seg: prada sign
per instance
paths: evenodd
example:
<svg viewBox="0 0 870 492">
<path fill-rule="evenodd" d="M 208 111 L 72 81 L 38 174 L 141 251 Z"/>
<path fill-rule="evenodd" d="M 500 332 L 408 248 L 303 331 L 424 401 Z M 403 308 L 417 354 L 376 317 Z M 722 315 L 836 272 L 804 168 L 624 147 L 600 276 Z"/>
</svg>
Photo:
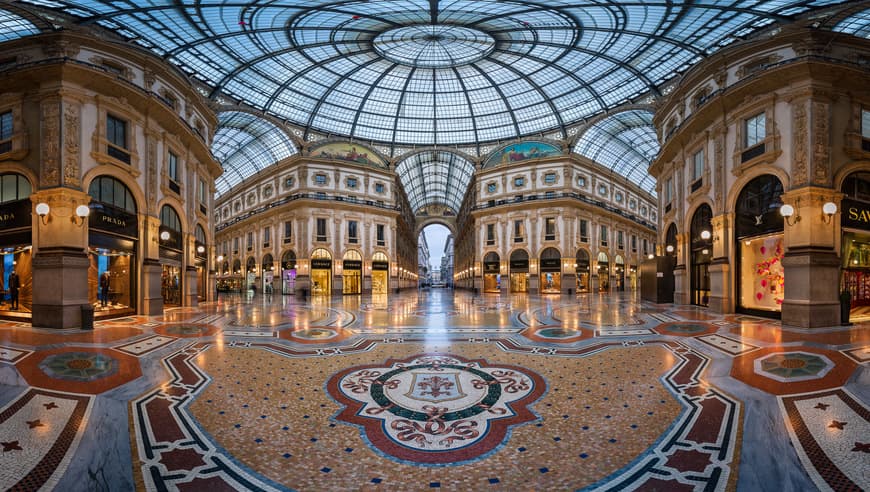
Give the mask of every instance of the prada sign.
<svg viewBox="0 0 870 492">
<path fill-rule="evenodd" d="M 91 213 L 89 219 L 89 228 L 132 238 L 138 238 L 138 221 L 136 215 L 130 214 L 112 207 L 106 207 L 99 203 L 93 203 L 91 206 Z"/>
<path fill-rule="evenodd" d="M 332 269 L 332 260 L 328 259 L 317 258 L 315 259 L 311 259 L 311 269 Z"/>
<path fill-rule="evenodd" d="M 841 203 L 842 214 L 841 223 L 842 227 L 855 229 L 870 230 L 870 203 L 861 202 L 850 199 L 843 199 Z"/>
<path fill-rule="evenodd" d="M 12 202 L 6 203 L 0 206 L 0 230 L 3 230 L 22 227 L 32 227 L 31 208 L 31 201 L 27 199 Z"/>
</svg>

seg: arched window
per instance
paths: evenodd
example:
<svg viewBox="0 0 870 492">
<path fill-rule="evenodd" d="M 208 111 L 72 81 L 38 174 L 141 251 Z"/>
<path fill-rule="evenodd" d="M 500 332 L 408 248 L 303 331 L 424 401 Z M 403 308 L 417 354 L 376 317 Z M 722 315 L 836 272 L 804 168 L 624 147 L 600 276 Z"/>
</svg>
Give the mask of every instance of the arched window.
<svg viewBox="0 0 870 492">
<path fill-rule="evenodd" d="M 327 250 L 323 248 L 318 248 L 313 251 L 311 255 L 312 260 L 313 259 L 331 259 L 332 257 L 328 250 Z"/>
<path fill-rule="evenodd" d="M 199 224 L 197 224 L 195 230 L 195 249 L 197 257 L 204 258 L 206 255 L 207 248 L 206 235 L 204 228 Z"/>
<path fill-rule="evenodd" d="M 345 254 L 343 259 L 346 260 L 356 260 L 361 261 L 362 257 L 358 251 L 354 250 L 348 250 Z"/>
<path fill-rule="evenodd" d="M 270 254 L 266 254 L 263 258 L 261 263 L 262 267 L 262 271 L 268 271 L 274 268 L 274 263 L 273 256 Z"/>
<path fill-rule="evenodd" d="M 736 237 L 747 237 L 770 233 L 784 230 L 784 220 L 779 211 L 782 204 L 781 196 L 783 192 L 783 186 L 779 179 L 772 175 L 763 175 L 755 178 L 745 185 L 739 194 L 735 208 L 736 230 Z"/>
<path fill-rule="evenodd" d="M 235 259 L 233 263 L 233 274 L 240 274 L 241 272 L 241 263 L 240 259 Z"/>
<path fill-rule="evenodd" d="M 253 257 L 249 257 L 246 263 L 246 271 L 249 272 L 255 272 L 256 270 L 256 261 Z"/>
<path fill-rule="evenodd" d="M 175 210 L 170 205 L 165 205 L 161 208 L 160 217 L 161 224 L 160 227 L 160 242 L 161 246 L 178 250 L 182 250 L 182 230 L 180 218 Z"/>
<path fill-rule="evenodd" d="M 373 262 L 387 262 L 389 261 L 387 255 L 382 252 L 376 252 L 373 256 L 372 258 Z"/>
<path fill-rule="evenodd" d="M 119 180 L 111 176 L 103 175 L 95 178 L 90 184 L 88 193 L 94 201 L 98 202 L 103 205 L 108 205 L 132 214 L 137 214 L 137 205 L 131 192 L 127 186 Z"/>
<path fill-rule="evenodd" d="M 677 255 L 677 230 L 676 225 L 672 223 L 667 230 L 665 240 L 665 254 L 670 255 Z M 671 247 L 671 251 L 667 251 L 669 246 Z"/>
<path fill-rule="evenodd" d="M 282 270 L 291 270 L 296 268 L 296 255 L 294 251 L 288 250 L 283 254 L 282 259 Z"/>
<path fill-rule="evenodd" d="M 706 204 L 702 204 L 695 212 L 692 218 L 690 230 L 691 240 L 691 258 L 690 279 L 691 301 L 693 305 L 707 306 L 709 302 L 710 291 L 709 266 L 712 256 L 712 209 Z"/>
<path fill-rule="evenodd" d="M 22 175 L 15 173 L 9 173 L 5 174 L 0 174 L 0 203 L 6 203 L 26 199 L 30 197 L 32 190 L 30 182 Z"/>
</svg>

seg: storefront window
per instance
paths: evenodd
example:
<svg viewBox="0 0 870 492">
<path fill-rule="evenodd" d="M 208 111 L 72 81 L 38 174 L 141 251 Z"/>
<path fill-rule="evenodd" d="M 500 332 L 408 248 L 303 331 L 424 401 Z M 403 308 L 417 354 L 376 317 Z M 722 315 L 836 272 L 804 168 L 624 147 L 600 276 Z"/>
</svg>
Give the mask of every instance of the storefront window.
<svg viewBox="0 0 870 492">
<path fill-rule="evenodd" d="M 282 293 L 285 295 L 291 295 L 295 293 L 297 270 L 296 254 L 291 250 L 285 252 L 282 257 L 281 265 L 282 269 Z"/>
<path fill-rule="evenodd" d="M 540 259 L 541 293 L 561 293 L 561 254 L 556 248 L 547 248 L 542 251 Z"/>
<path fill-rule="evenodd" d="M 348 250 L 344 256 L 342 266 L 342 290 L 343 294 L 361 294 L 362 270 L 362 258 L 359 252 L 352 250 Z"/>
<path fill-rule="evenodd" d="M 625 277 L 625 266 L 623 256 L 617 255 L 614 261 L 615 265 L 614 268 L 615 286 L 615 291 L 624 291 Z"/>
<path fill-rule="evenodd" d="M 735 211 L 738 258 L 738 311 L 760 314 L 780 312 L 784 296 L 784 271 L 782 265 L 784 253 L 783 239 L 784 221 L 779 211 L 783 189 L 780 181 L 773 175 L 762 175 L 749 182 L 743 189 L 738 198 Z"/>
<path fill-rule="evenodd" d="M 165 306 L 180 306 L 182 302 L 182 284 L 183 274 L 182 269 L 183 249 L 181 221 L 176 211 L 170 205 L 164 205 L 161 209 L 160 216 L 161 222 L 160 229 L 160 257 L 162 266 L 161 289 L 163 300 Z"/>
<path fill-rule="evenodd" d="M 576 274 L 576 278 L 577 292 L 580 293 L 589 291 L 589 271 L 590 261 L 588 252 L 581 249 L 577 251 L 576 260 L 576 266 L 575 270 Z"/>
<path fill-rule="evenodd" d="M 501 289 L 500 262 L 500 258 L 498 254 L 494 252 L 489 252 L 484 258 L 484 262 L 483 266 L 484 270 L 484 292 L 499 293 Z"/>
<path fill-rule="evenodd" d="M 510 291 L 513 293 L 527 293 L 529 281 L 529 256 L 527 252 L 523 250 L 515 250 L 510 257 Z"/>
<path fill-rule="evenodd" d="M 599 289 L 599 292 L 607 292 L 609 289 L 610 273 L 608 256 L 605 252 L 600 252 L 597 260 L 598 264 L 597 269 Z"/>
<path fill-rule="evenodd" d="M 707 306 L 709 302 L 710 291 L 709 268 L 712 256 L 712 212 L 709 206 L 704 204 L 695 211 L 692 219 L 690 232 L 691 250 L 691 272 L 690 276 L 691 290 L 691 302 L 696 305 Z"/>
<path fill-rule="evenodd" d="M 274 274 L 274 261 L 271 254 L 266 254 L 263 258 L 261 263 L 262 277 L 262 284 L 263 282 L 262 290 L 264 294 L 272 294 L 274 290 L 273 288 Z"/>
<path fill-rule="evenodd" d="M 332 258 L 330 253 L 324 249 L 320 248 L 312 251 L 311 262 L 311 291 L 312 295 L 325 296 L 331 295 L 331 286 Z"/>
<path fill-rule="evenodd" d="M 98 176 L 89 184 L 89 193 L 91 197 L 88 235 L 90 263 L 88 274 L 88 285 L 89 301 L 94 305 L 96 317 L 121 316 L 135 313 L 136 305 L 137 266 L 136 253 L 138 238 L 138 226 L 137 205 L 129 188 L 122 181 L 110 176 Z"/>
<path fill-rule="evenodd" d="M 389 271 L 389 261 L 387 256 L 381 252 L 373 254 L 372 263 L 372 294 L 382 295 L 388 293 Z"/>
</svg>

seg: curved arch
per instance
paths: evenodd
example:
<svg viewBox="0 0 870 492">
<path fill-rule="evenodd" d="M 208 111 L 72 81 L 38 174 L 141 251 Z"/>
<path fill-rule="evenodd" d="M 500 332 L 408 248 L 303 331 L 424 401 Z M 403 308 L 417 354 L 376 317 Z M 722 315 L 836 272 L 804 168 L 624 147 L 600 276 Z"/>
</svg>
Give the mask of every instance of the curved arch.
<svg viewBox="0 0 870 492">
<path fill-rule="evenodd" d="M 484 254 L 483 261 L 486 262 L 500 262 L 500 258 L 499 254 L 495 251 L 490 251 Z"/>
<path fill-rule="evenodd" d="M 24 200 L 30 197 L 33 192 L 32 184 L 24 175 L 12 172 L 0 173 L 0 199 L 0 203 L 4 203 Z M 10 193 L 13 189 L 15 193 Z"/>
<path fill-rule="evenodd" d="M 328 139 L 326 140 L 318 141 L 310 145 L 305 149 L 304 154 L 313 158 L 322 158 L 350 162 L 371 167 L 378 169 L 389 169 L 388 159 L 375 149 L 369 145 L 344 139 Z M 357 153 L 357 156 L 351 156 L 351 151 L 341 147 L 344 146 L 348 147 L 354 151 L 357 146 L 365 150 L 367 154 Z M 373 159 L 368 158 L 368 153 L 373 154 Z M 319 151 L 319 154 L 314 154 Z"/>
<path fill-rule="evenodd" d="M 84 174 L 82 181 L 82 189 L 89 190 L 92 181 L 102 176 L 109 176 L 123 183 L 132 194 L 137 206 L 138 213 L 145 214 L 147 210 L 142 206 L 147 203 L 143 192 L 134 178 L 127 172 L 114 166 L 96 166 Z M 154 208 L 155 212 L 159 212 L 159 206 Z"/>
<path fill-rule="evenodd" d="M 282 269 L 292 269 L 296 268 L 296 264 L 297 258 L 295 251 L 292 249 L 287 249 L 282 252 L 281 257 L 281 265 Z"/>
<path fill-rule="evenodd" d="M 32 171 L 31 169 L 16 162 L 8 162 L 0 163 L 0 174 L 7 174 L 12 173 L 22 175 L 29 181 L 32 191 L 38 189 L 39 180 L 37 174 Z"/>
<path fill-rule="evenodd" d="M 690 231 L 691 235 L 692 219 L 699 209 L 706 205 L 710 209 L 712 217 L 713 204 L 712 200 L 709 199 L 709 197 L 704 197 L 704 199 L 693 202 L 690 208 L 687 209 L 687 212 L 684 218 L 685 223 L 679 229 L 685 231 Z"/>
<path fill-rule="evenodd" d="M 539 258 L 544 259 L 561 259 L 561 253 L 559 249 L 555 247 L 550 246 L 543 249 L 539 254 Z"/>
<path fill-rule="evenodd" d="M 788 173 L 784 169 L 767 164 L 755 166 L 750 170 L 742 175 L 730 186 L 726 201 L 727 208 L 726 212 L 730 213 L 734 212 L 739 195 L 742 190 L 749 182 L 758 177 L 767 174 L 771 174 L 778 178 L 784 190 L 790 190 L 790 181 Z"/>
<path fill-rule="evenodd" d="M 838 191 L 841 190 L 846 179 L 852 174 L 858 172 L 870 172 L 870 161 L 866 160 L 854 161 L 838 169 L 833 178 L 833 188 Z"/>
<path fill-rule="evenodd" d="M 673 246 L 674 251 L 670 252 L 666 252 L 666 254 L 673 255 L 677 255 L 679 242 L 678 239 L 679 229 L 676 222 L 671 222 L 669 226 L 665 230 L 664 241 L 665 249 L 668 246 Z"/>
<path fill-rule="evenodd" d="M 335 259 L 335 255 L 333 253 L 329 248 L 321 247 L 314 247 L 309 254 L 309 259 L 313 258 L 317 258 L 330 259 L 330 260 Z M 322 256 L 315 256 L 315 253 L 318 253 L 321 255 Z M 318 252 L 325 252 L 321 253 Z"/>
<path fill-rule="evenodd" d="M 415 214 L 424 207 L 431 205 L 444 205 L 457 214 L 475 170 L 474 164 L 453 152 L 441 150 L 428 150 L 415 153 L 402 159 L 396 166 L 396 172 L 409 200 L 412 209 Z"/>
<path fill-rule="evenodd" d="M 251 113 L 240 111 L 225 111 L 218 114 L 218 124 L 211 146 L 211 151 L 224 169 L 224 173 L 215 180 L 216 196 L 220 196 L 239 183 L 288 157 L 298 153 L 298 149 L 284 128 Z"/>
<path fill-rule="evenodd" d="M 170 206 L 178 216 L 181 224 L 181 233 L 189 233 L 191 229 L 189 223 L 188 225 L 186 215 L 179 213 L 179 210 L 186 210 L 180 200 L 171 196 L 165 196 L 162 200 L 158 202 L 157 210 L 159 219 L 160 213 L 164 206 Z"/>
<path fill-rule="evenodd" d="M 87 188 L 89 194 L 93 200 L 126 211 L 134 215 L 138 213 L 139 207 L 132 192 L 124 182 L 110 175 L 100 175 L 91 180 Z"/>
<path fill-rule="evenodd" d="M 561 147 L 557 142 L 546 139 L 538 139 L 534 140 L 518 140 L 501 146 L 484 157 L 482 168 L 484 169 L 493 167 L 498 165 L 533 159 L 539 159 L 554 156 L 559 156 L 564 154 Z"/>
<path fill-rule="evenodd" d="M 353 248 L 345 251 L 342 257 L 343 260 L 358 260 L 362 261 L 363 257 L 361 253 L 358 249 L 353 249 Z"/>
<path fill-rule="evenodd" d="M 432 225 L 441 225 L 447 228 L 455 238 L 456 232 L 456 225 L 454 217 L 428 216 L 422 216 L 417 220 L 415 237 L 418 237 L 423 231 L 423 230 Z"/>
<path fill-rule="evenodd" d="M 585 128 L 577 139 L 573 152 L 582 155 L 620 175 L 655 197 L 655 180 L 648 172 L 648 167 L 658 153 L 660 148 L 653 121 L 653 111 L 629 110 L 614 113 Z"/>
<path fill-rule="evenodd" d="M 233 262 L 232 274 L 241 274 L 241 259 L 239 258 L 235 258 Z"/>
</svg>

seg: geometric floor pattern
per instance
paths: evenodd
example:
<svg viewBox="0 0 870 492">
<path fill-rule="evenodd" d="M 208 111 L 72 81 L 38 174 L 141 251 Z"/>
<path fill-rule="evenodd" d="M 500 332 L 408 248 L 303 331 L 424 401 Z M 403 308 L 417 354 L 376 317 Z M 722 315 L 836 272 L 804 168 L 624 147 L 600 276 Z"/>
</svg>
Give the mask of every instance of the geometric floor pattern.
<svg viewBox="0 0 870 492">
<path fill-rule="evenodd" d="M 818 331 L 791 329 L 775 321 L 741 315 L 716 315 L 698 307 L 644 304 L 634 294 L 558 296 L 498 296 L 437 289 L 380 297 L 363 296 L 304 300 L 287 296 L 223 296 L 215 303 L 167 311 L 159 317 L 134 316 L 98 322 L 93 331 L 37 329 L 18 323 L 0 323 L 0 488 L 24 490 L 662 490 L 870 490 L 870 324 Z"/>
</svg>

